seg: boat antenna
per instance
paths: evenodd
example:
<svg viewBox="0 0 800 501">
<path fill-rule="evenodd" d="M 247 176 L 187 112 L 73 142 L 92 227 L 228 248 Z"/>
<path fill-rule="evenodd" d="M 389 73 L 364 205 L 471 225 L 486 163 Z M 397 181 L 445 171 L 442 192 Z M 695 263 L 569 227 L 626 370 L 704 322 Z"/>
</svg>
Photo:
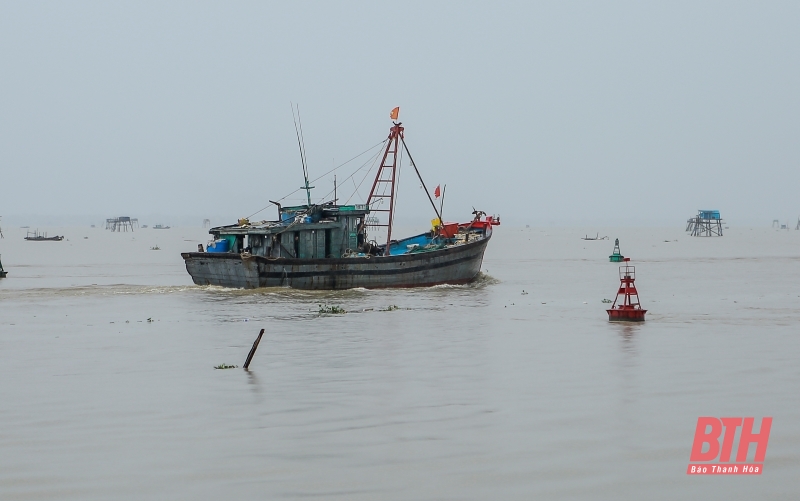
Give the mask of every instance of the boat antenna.
<svg viewBox="0 0 800 501">
<path fill-rule="evenodd" d="M 304 141 L 302 131 L 302 125 L 300 120 L 299 105 L 295 105 L 291 104 L 294 124 L 300 153 L 305 185 L 299 189 L 304 189 L 307 193 L 307 199 L 308 207 L 311 207 L 311 203 L 310 190 L 315 187 L 309 185 L 307 162 L 305 152 Z M 295 118 L 295 106 L 297 109 L 297 114 Z M 298 129 L 298 121 L 300 125 Z"/>
<path fill-rule="evenodd" d="M 443 187 L 442 193 L 442 197 L 440 202 L 439 217 L 441 218 L 443 214 L 443 207 L 446 191 L 446 183 Z M 440 220 L 440 224 L 444 224 L 444 220 Z"/>
</svg>

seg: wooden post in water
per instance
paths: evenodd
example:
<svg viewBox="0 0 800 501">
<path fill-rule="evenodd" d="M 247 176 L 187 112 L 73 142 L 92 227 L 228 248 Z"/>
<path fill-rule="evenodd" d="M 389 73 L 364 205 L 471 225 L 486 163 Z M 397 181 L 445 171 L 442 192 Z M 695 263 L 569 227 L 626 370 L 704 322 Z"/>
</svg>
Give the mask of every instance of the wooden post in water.
<svg viewBox="0 0 800 501">
<path fill-rule="evenodd" d="M 245 363 L 243 367 L 244 369 L 248 369 L 248 368 L 257 349 L 261 339 L 264 333 L 264 329 L 262 328 L 259 333 L 248 355 Z"/>
</svg>

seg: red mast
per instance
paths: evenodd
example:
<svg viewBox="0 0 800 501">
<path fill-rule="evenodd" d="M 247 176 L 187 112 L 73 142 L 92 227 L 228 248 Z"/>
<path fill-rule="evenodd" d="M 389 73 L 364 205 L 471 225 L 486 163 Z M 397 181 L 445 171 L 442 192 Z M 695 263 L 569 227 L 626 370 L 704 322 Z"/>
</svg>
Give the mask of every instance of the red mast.
<svg viewBox="0 0 800 501">
<path fill-rule="evenodd" d="M 395 202 L 395 194 L 397 166 L 397 161 L 400 144 L 403 138 L 403 128 L 400 123 L 394 123 L 390 130 L 387 143 L 379 169 L 367 200 L 371 212 L 384 212 L 388 213 L 387 224 L 375 224 L 370 226 L 387 227 L 387 241 L 384 255 L 389 255 Z M 373 201 L 378 199 L 388 199 L 388 208 L 377 209 L 372 207 Z"/>
</svg>

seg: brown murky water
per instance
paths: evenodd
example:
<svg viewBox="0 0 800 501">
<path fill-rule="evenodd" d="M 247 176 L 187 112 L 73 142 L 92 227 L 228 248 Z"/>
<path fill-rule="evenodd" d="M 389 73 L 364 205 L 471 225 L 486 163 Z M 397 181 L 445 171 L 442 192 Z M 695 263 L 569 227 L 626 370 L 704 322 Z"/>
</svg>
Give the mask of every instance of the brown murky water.
<svg viewBox="0 0 800 501">
<path fill-rule="evenodd" d="M 179 254 L 207 238 L 202 229 L 142 230 L 128 235 L 84 228 L 46 229 L 68 237 L 64 242 L 25 242 L 23 230 L 5 229 L 0 252 L 9 277 L 0 281 L 0 499 L 104 500 L 109 499 L 535 499 L 793 499 L 800 490 L 800 284 L 800 232 L 731 228 L 723 238 L 690 238 L 679 229 L 600 229 L 611 241 L 584 241 L 578 238 L 597 229 L 523 229 L 498 227 L 484 262 L 485 276 L 472 286 L 392 291 L 307 292 L 284 290 L 241 291 L 192 286 Z M 764 473 L 758 477 L 688 477 L 685 472 L 698 415 L 774 417 Z M 637 267 L 637 283 L 649 319 L 642 325 L 608 324 L 601 299 L 612 298 L 618 285 L 617 265 L 607 261 L 616 236 Z M 214 370 L 219 363 L 241 365 L 260 327 L 267 330 L 250 369 Z M 319 304 L 344 307 L 346 315 L 319 315 Z"/>
</svg>

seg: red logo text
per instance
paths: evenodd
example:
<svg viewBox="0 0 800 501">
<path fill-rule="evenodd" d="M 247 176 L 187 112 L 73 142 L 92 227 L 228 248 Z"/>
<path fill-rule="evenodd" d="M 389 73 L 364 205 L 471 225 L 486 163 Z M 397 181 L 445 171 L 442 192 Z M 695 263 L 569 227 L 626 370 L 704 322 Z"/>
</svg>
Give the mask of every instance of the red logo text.
<svg viewBox="0 0 800 501">
<path fill-rule="evenodd" d="M 753 431 L 754 417 L 728 417 L 724 418 L 708 417 L 699 417 L 697 423 L 687 474 L 751 474 L 760 475 L 763 471 L 763 464 L 766 453 L 772 421 L 771 417 L 762 418 L 758 433 Z M 748 462 L 748 453 L 751 444 L 755 444 L 755 452 L 752 462 Z M 735 452 L 735 462 L 732 458 L 735 438 L 740 427 L 738 446 Z"/>
</svg>

